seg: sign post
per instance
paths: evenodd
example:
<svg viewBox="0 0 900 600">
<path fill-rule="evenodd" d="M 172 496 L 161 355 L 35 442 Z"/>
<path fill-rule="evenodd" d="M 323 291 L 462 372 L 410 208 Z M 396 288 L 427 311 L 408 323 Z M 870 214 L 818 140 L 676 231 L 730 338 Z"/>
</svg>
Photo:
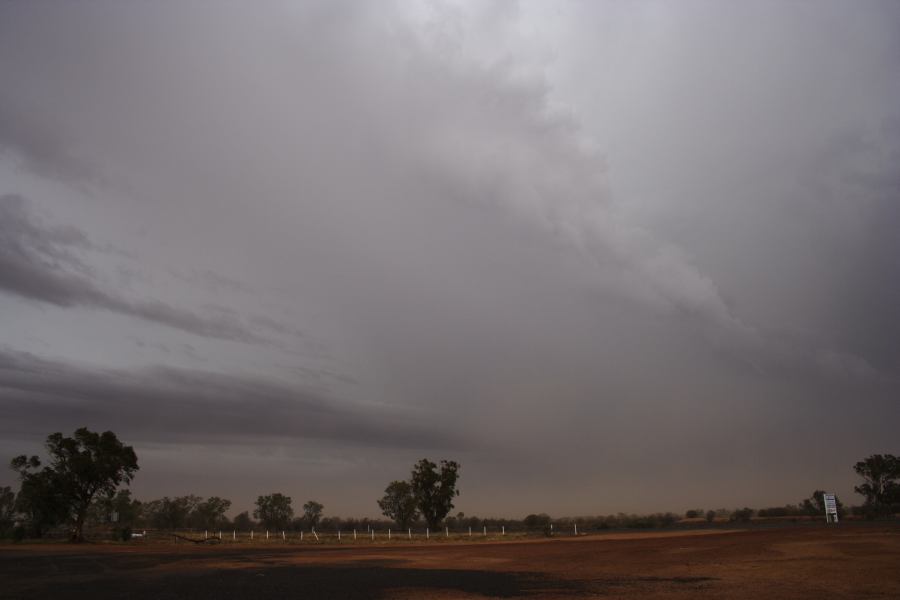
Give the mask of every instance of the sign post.
<svg viewBox="0 0 900 600">
<path fill-rule="evenodd" d="M 831 493 L 824 493 L 824 502 L 826 522 L 833 523 L 838 523 L 838 517 L 835 494 Z"/>
</svg>

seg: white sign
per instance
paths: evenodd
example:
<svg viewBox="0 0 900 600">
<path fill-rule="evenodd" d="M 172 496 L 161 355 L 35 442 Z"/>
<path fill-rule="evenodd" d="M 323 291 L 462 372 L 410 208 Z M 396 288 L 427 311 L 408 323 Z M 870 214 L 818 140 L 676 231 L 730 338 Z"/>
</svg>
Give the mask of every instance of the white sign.
<svg viewBox="0 0 900 600">
<path fill-rule="evenodd" d="M 827 521 L 836 522 L 838 521 L 838 517 L 835 494 L 831 493 L 824 493 L 823 497 L 824 501 L 826 518 Z"/>
</svg>

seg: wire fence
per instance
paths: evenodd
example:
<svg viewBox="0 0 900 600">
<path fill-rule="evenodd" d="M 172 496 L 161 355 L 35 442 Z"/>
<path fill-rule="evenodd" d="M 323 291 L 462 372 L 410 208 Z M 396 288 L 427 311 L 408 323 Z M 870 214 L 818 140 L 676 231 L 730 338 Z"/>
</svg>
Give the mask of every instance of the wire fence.
<svg viewBox="0 0 900 600">
<path fill-rule="evenodd" d="M 565 530 L 556 528 L 538 531 L 515 528 L 482 526 L 461 529 L 445 527 L 434 530 L 427 528 L 383 528 L 321 530 L 257 529 L 246 530 L 228 529 L 202 530 L 192 529 L 136 529 L 131 532 L 131 540 L 138 542 L 169 542 L 177 544 L 302 544 L 306 545 L 327 544 L 364 544 L 413 543 L 463 541 L 479 541 L 513 539 L 587 535 L 587 531 L 579 530 L 577 524 Z"/>
<path fill-rule="evenodd" d="M 655 520 L 629 520 L 613 524 L 593 519 L 561 520 L 536 527 L 528 527 L 520 521 L 463 526 L 444 526 L 433 530 L 420 524 L 412 527 L 402 528 L 387 526 L 383 523 L 373 525 L 308 529 L 267 529 L 259 526 L 252 529 L 218 528 L 214 529 L 117 527 L 111 525 L 88 527 L 85 532 L 86 538 L 94 540 L 114 540 L 140 543 L 207 544 L 234 544 L 331 545 L 502 541 L 506 540 L 567 538 L 616 532 L 653 531 L 673 531 L 689 529 L 762 528 L 793 526 L 819 526 L 823 519 L 808 517 L 783 517 L 742 521 L 687 519 L 675 522 L 659 522 Z M 43 532 L 42 539 L 49 540 L 68 539 L 72 533 L 63 527 Z"/>
</svg>

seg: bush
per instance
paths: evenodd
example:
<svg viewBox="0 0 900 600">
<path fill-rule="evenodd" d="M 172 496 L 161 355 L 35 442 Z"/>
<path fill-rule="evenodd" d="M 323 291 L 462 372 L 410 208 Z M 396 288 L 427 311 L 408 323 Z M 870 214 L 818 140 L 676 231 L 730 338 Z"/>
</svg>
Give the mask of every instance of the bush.
<svg viewBox="0 0 900 600">
<path fill-rule="evenodd" d="M 12 532 L 12 538 L 14 542 L 20 542 L 24 540 L 26 536 L 26 528 L 20 525 L 14 528 Z"/>
<path fill-rule="evenodd" d="M 775 507 L 760 509 L 757 513 L 759 517 L 779 517 L 802 516 L 808 513 L 804 509 L 793 505 L 788 505 L 781 507 Z"/>
<path fill-rule="evenodd" d="M 544 513 L 539 514 L 529 514 L 524 520 L 523 524 L 527 530 L 545 530 L 549 533 L 549 526 L 551 522 L 551 517 Z"/>
<path fill-rule="evenodd" d="M 745 507 L 746 508 L 734 510 L 729 520 L 734 521 L 748 522 L 751 520 L 754 511 L 752 509 Z"/>
</svg>

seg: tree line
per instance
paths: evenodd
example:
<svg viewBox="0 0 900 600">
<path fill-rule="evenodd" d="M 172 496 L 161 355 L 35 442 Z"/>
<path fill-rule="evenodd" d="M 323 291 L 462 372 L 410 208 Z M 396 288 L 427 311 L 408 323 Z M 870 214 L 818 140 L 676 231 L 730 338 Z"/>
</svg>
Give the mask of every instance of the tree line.
<svg viewBox="0 0 900 600">
<path fill-rule="evenodd" d="M 19 476 L 20 486 L 18 494 L 8 487 L 0 487 L 0 537 L 41 537 L 50 530 L 66 527 L 73 542 L 84 540 L 85 525 L 113 526 L 123 539 L 129 539 L 132 528 L 220 530 L 229 528 L 245 530 L 261 527 L 270 530 L 295 530 L 364 525 L 371 527 L 375 521 L 324 517 L 324 504 L 312 499 L 302 505 L 302 514 L 295 515 L 292 498 L 279 492 L 258 496 L 252 515 L 246 510 L 229 520 L 227 514 L 233 504 L 230 500 L 216 496 L 205 498 L 195 495 L 168 497 L 142 502 L 133 498 L 130 490 L 121 488 L 130 484 L 139 468 L 133 447 L 123 444 L 112 431 L 97 433 L 80 427 L 71 438 L 55 432 L 46 439 L 47 465 L 39 457 L 22 455 L 12 458 L 10 466 Z M 440 467 L 426 458 L 415 465 L 409 482 L 391 482 L 385 496 L 377 502 L 386 515 L 395 516 L 404 527 L 421 516 L 435 529 L 453 507 L 452 498 L 460 494 L 456 487 L 459 465 L 452 461 L 440 461 Z M 415 504 L 407 510 L 406 503 L 411 500 Z"/>
<path fill-rule="evenodd" d="M 167 497 L 144 502 L 135 499 L 127 488 L 138 470 L 137 457 L 133 448 L 122 443 L 113 432 L 96 433 L 80 427 L 71 438 L 55 432 L 46 438 L 46 465 L 38 456 L 16 456 L 9 465 L 19 475 L 19 492 L 0 486 L 0 537 L 41 537 L 47 532 L 65 526 L 72 540 L 82 541 L 86 526 L 102 525 L 115 530 L 124 539 L 129 539 L 131 528 L 218 530 L 264 528 L 268 530 L 339 530 L 423 526 L 435 531 L 442 526 L 455 530 L 502 529 L 545 532 L 577 526 L 582 530 L 620 528 L 653 528 L 671 526 L 683 518 L 672 513 L 555 519 L 544 513 L 529 515 L 523 519 L 482 519 L 462 513 L 451 515 L 458 489 L 460 465 L 455 461 L 422 459 L 414 465 L 408 480 L 391 480 L 377 504 L 387 520 L 326 518 L 323 503 L 309 499 L 296 515 L 291 497 L 279 492 L 257 497 L 254 510 L 241 512 L 231 519 L 227 516 L 233 502 L 217 496 L 205 498 L 194 495 Z M 851 513 L 869 518 L 884 517 L 900 512 L 900 458 L 889 454 L 874 454 L 852 466 L 863 482 L 853 489 L 865 499 L 863 505 L 851 507 Z M 683 515 L 687 520 L 727 521 L 747 521 L 754 517 L 769 518 L 824 515 L 824 492 L 817 490 L 797 504 L 759 509 L 710 510 L 692 509 Z M 838 499 L 837 507 L 840 517 L 847 511 Z"/>
</svg>

